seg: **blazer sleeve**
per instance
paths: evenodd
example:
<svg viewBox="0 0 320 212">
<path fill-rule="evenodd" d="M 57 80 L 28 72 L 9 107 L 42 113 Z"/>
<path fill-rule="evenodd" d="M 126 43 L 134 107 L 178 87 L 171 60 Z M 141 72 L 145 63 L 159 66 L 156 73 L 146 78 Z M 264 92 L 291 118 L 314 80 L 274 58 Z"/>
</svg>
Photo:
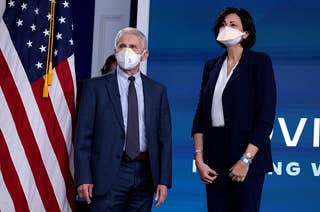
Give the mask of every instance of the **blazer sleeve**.
<svg viewBox="0 0 320 212">
<path fill-rule="evenodd" d="M 274 122 L 276 109 L 276 86 L 272 64 L 270 57 L 267 54 L 259 53 L 256 59 L 257 63 L 256 65 L 257 69 L 256 86 L 256 98 L 255 102 L 257 110 L 256 113 L 257 117 L 254 130 L 249 139 L 249 142 L 257 146 L 260 150 L 264 148 L 265 144 L 270 141 L 269 136 L 272 130 Z"/>
<path fill-rule="evenodd" d="M 161 162 L 160 169 L 161 170 L 160 177 L 160 182 L 158 183 L 165 185 L 169 188 L 171 188 L 172 184 L 172 138 L 171 117 L 170 112 L 167 95 L 165 89 L 163 89 L 162 96 L 161 95 L 160 117 L 159 133 L 160 149 L 160 164 Z"/>
<path fill-rule="evenodd" d="M 91 168 L 91 147 L 93 140 L 93 134 L 94 122 L 96 98 L 94 91 L 92 87 L 93 84 L 88 81 L 83 84 L 83 87 L 81 97 L 78 110 L 78 114 L 76 131 L 75 142 L 74 162 L 75 168 L 75 186 L 77 187 L 82 184 L 88 184 L 92 183 Z"/>
<path fill-rule="evenodd" d="M 193 121 L 191 136 L 194 137 L 192 136 L 196 133 L 203 133 L 204 126 L 203 113 L 204 113 L 203 108 L 203 91 L 208 81 L 210 74 L 211 66 L 212 66 L 210 62 L 208 62 L 204 65 L 203 72 L 201 86 L 199 97 L 199 98 L 195 115 Z"/>
</svg>

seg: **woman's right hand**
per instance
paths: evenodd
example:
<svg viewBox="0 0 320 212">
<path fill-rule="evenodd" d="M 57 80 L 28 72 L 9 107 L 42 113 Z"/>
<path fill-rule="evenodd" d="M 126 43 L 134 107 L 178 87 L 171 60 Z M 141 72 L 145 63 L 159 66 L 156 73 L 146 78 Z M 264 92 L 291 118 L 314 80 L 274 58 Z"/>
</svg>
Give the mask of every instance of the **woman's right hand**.
<svg viewBox="0 0 320 212">
<path fill-rule="evenodd" d="M 212 169 L 206 164 L 202 161 L 197 161 L 196 159 L 196 164 L 201 180 L 206 184 L 210 184 L 218 177 L 218 173 Z"/>
</svg>

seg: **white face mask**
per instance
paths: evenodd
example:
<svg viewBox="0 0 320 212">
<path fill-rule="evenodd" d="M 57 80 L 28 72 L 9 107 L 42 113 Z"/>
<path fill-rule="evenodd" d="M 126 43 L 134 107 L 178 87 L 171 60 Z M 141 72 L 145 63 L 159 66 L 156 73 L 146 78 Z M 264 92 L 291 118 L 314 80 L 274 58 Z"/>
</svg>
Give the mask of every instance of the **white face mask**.
<svg viewBox="0 0 320 212">
<path fill-rule="evenodd" d="M 238 30 L 228 26 L 225 26 L 220 28 L 219 33 L 217 37 L 217 41 L 221 42 L 222 43 L 226 46 L 228 47 L 233 46 L 237 44 L 241 41 L 242 35 L 244 35 L 244 33 Z"/>
<path fill-rule="evenodd" d="M 140 62 L 142 54 L 137 54 L 130 48 L 125 48 L 116 54 L 116 56 L 117 62 L 119 66 L 125 70 L 129 70 L 135 68 Z"/>
</svg>

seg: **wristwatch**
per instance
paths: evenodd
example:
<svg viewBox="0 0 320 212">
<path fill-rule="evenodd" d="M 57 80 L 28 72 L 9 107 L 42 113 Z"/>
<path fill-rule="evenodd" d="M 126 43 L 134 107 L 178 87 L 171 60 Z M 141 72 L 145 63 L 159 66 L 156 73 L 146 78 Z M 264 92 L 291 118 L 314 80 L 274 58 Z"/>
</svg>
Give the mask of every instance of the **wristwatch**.
<svg viewBox="0 0 320 212">
<path fill-rule="evenodd" d="M 253 158 L 250 152 L 245 152 L 241 158 L 240 159 L 240 160 L 249 165 L 252 164 L 252 160 Z"/>
<path fill-rule="evenodd" d="M 244 155 L 245 158 L 252 160 L 253 158 L 250 152 L 245 152 Z"/>
</svg>

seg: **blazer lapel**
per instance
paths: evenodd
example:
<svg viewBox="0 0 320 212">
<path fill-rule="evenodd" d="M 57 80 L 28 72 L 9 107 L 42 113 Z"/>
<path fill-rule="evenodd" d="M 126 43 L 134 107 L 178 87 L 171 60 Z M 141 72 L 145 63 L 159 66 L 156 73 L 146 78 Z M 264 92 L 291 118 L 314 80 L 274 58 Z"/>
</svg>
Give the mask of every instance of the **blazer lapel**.
<svg viewBox="0 0 320 212">
<path fill-rule="evenodd" d="M 220 57 L 212 69 L 210 73 L 207 85 L 205 88 L 205 93 L 208 93 L 204 95 L 204 96 L 208 98 L 205 102 L 207 103 L 207 107 L 210 108 L 211 108 L 212 104 L 212 99 L 216 83 L 222 66 L 223 62 L 225 58 L 226 54 L 225 55 Z M 211 112 L 211 109 L 210 110 Z"/>
<path fill-rule="evenodd" d="M 211 72 L 209 76 L 210 78 L 208 82 L 209 82 L 208 85 L 209 86 L 208 89 L 209 89 L 211 94 L 213 95 L 213 94 L 218 77 L 223 63 L 225 58 L 225 56 L 221 56 L 223 57 L 220 57 L 214 66 L 212 71 Z"/>
<path fill-rule="evenodd" d="M 242 55 L 238 64 L 234 70 L 233 69 L 233 74 L 232 74 L 225 87 L 225 90 L 229 87 L 232 82 L 240 76 L 241 72 L 241 70 L 244 70 L 246 65 L 248 64 L 248 49 L 244 48 L 243 51 Z"/>
<path fill-rule="evenodd" d="M 207 84 L 204 88 L 203 94 L 204 100 L 204 111 L 206 111 L 205 117 L 207 117 L 207 119 L 209 125 L 212 121 L 211 120 L 211 111 L 213 96 L 214 91 L 217 80 L 222 66 L 223 62 L 225 58 L 225 54 L 224 56 L 221 56 L 213 66 L 210 71 L 209 78 Z"/>
<path fill-rule="evenodd" d="M 110 96 L 110 99 L 114 108 L 114 110 L 120 125 L 123 130 L 124 130 L 124 123 L 122 114 L 122 110 L 120 96 L 118 84 L 116 70 L 115 73 L 107 79 L 106 88 Z"/>
</svg>

